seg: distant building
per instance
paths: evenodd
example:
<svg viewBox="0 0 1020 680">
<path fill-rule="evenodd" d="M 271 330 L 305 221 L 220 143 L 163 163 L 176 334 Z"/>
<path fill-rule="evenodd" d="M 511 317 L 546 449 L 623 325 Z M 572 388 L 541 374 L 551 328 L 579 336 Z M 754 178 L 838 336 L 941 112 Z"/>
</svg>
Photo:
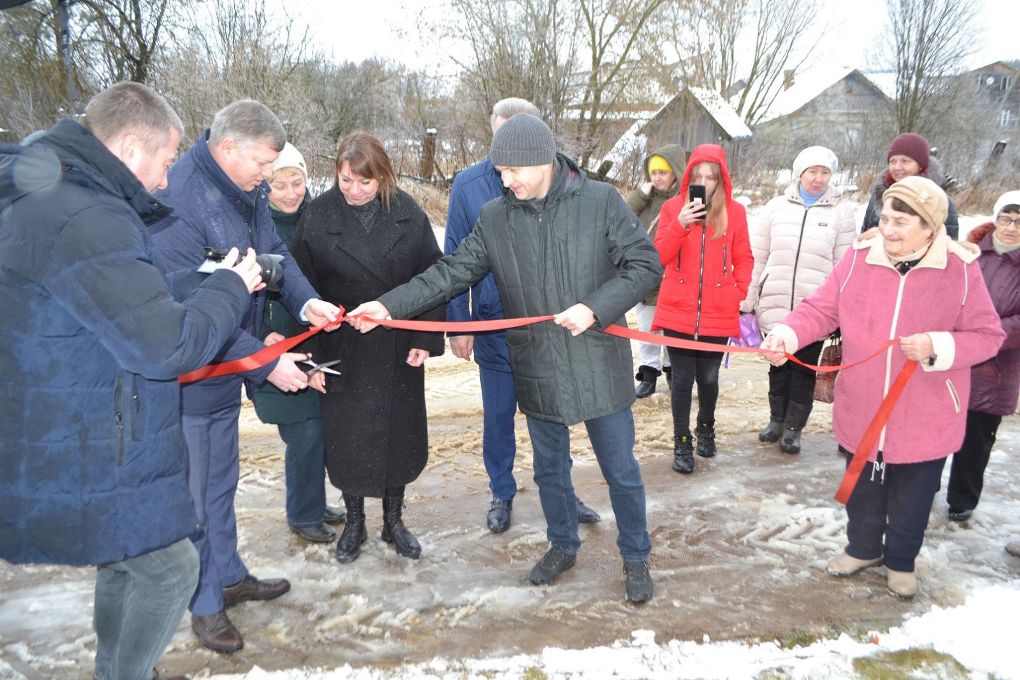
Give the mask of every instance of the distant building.
<svg viewBox="0 0 1020 680">
<path fill-rule="evenodd" d="M 964 73 L 964 77 L 971 80 L 983 96 L 998 109 L 998 130 L 1013 132 L 1020 124 L 1020 71 L 1002 61 L 998 61 Z"/>
<path fill-rule="evenodd" d="M 878 158 L 880 165 L 884 158 L 883 151 L 894 135 L 894 97 L 859 69 L 844 67 L 839 69 L 811 71 L 801 74 L 787 73 L 783 85 L 764 117 L 754 126 L 754 165 L 764 168 L 787 168 L 801 148 L 813 145 L 827 146 L 837 153 L 842 168 L 854 175 L 858 169 L 872 170 Z"/>
<path fill-rule="evenodd" d="M 698 87 L 689 87 L 683 89 L 659 109 L 637 117 L 632 125 L 616 142 L 604 159 L 614 162 L 608 177 L 625 183 L 634 184 L 641 180 L 641 164 L 648 153 L 666 144 L 678 144 L 688 152 L 699 144 L 712 143 L 723 145 L 732 162 L 738 157 L 740 145 L 750 139 L 753 133 L 740 116 L 719 93 Z"/>
</svg>

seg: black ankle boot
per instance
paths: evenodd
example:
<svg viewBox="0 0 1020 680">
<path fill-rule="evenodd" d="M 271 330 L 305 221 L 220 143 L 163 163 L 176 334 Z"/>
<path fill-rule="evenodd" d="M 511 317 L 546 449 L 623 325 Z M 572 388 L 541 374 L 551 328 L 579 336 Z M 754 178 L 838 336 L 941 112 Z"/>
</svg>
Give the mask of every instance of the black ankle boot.
<svg viewBox="0 0 1020 680">
<path fill-rule="evenodd" d="M 772 420 L 758 435 L 758 439 L 762 442 L 773 443 L 779 441 L 782 435 L 784 424 L 782 420 L 778 421 Z"/>
<path fill-rule="evenodd" d="M 715 456 L 717 451 L 715 441 L 714 423 L 698 421 L 695 433 L 697 441 L 697 451 L 698 455 L 706 458 Z"/>
<path fill-rule="evenodd" d="M 653 367 L 641 365 L 635 377 L 640 382 L 636 389 L 636 398 L 643 398 L 651 396 L 655 392 L 657 379 L 661 372 Z"/>
<path fill-rule="evenodd" d="M 674 459 L 672 467 L 677 472 L 684 474 L 691 474 L 694 470 L 693 445 L 690 433 L 675 438 L 674 443 Z"/>
<path fill-rule="evenodd" d="M 361 546 L 367 539 L 367 534 L 365 526 L 364 497 L 349 496 L 345 494 L 343 499 L 347 510 L 345 527 L 337 543 L 335 554 L 338 561 L 342 563 L 350 563 L 357 559 L 361 552 Z"/>
<path fill-rule="evenodd" d="M 393 544 L 397 554 L 413 559 L 419 559 L 421 554 L 421 547 L 418 541 L 407 529 L 402 520 L 403 492 L 395 493 L 388 493 L 383 499 L 384 522 L 381 537 L 385 542 Z"/>
<path fill-rule="evenodd" d="M 791 401 L 787 409 L 780 446 L 781 451 L 788 454 L 799 454 L 801 450 L 801 431 L 806 424 L 811 411 L 813 404 L 804 404 Z"/>
<path fill-rule="evenodd" d="M 758 434 L 759 441 L 771 443 L 779 441 L 782 435 L 787 407 L 787 399 L 769 393 L 770 413 L 770 422 L 768 426 Z"/>
<path fill-rule="evenodd" d="M 785 453 L 790 454 L 799 454 L 801 447 L 801 430 L 792 428 L 784 427 L 780 443 L 780 450 Z"/>
</svg>

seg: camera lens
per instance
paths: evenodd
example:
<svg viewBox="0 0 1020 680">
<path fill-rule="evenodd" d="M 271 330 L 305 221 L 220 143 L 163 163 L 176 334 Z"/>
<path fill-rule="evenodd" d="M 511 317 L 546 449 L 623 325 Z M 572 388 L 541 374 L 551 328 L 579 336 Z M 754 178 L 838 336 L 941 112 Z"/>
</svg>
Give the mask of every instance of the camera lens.
<svg viewBox="0 0 1020 680">
<path fill-rule="evenodd" d="M 266 288 L 271 291 L 276 292 L 280 291 L 279 284 L 283 276 L 283 256 L 275 254 L 262 254 L 255 257 L 260 269 L 261 280 L 266 284 Z"/>
</svg>

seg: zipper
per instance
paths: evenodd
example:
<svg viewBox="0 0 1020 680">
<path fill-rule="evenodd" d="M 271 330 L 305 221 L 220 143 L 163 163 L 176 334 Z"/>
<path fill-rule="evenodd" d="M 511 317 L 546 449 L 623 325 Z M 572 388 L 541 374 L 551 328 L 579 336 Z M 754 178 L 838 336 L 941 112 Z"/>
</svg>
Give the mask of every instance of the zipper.
<svg viewBox="0 0 1020 680">
<path fill-rule="evenodd" d="M 122 390 L 122 380 L 119 376 L 115 382 L 114 394 L 115 406 L 115 417 L 118 441 L 116 464 L 119 468 L 123 464 L 124 458 L 125 441 L 124 434 L 124 423 L 123 414 L 121 410 Z"/>
<path fill-rule="evenodd" d="M 699 276 L 698 297 L 696 319 L 693 336 L 693 340 L 697 341 L 700 327 L 700 320 L 702 309 L 702 303 L 704 275 L 704 263 L 707 232 L 707 224 L 702 224 L 701 247 L 701 255 L 699 265 Z"/>
<path fill-rule="evenodd" d="M 810 208 L 806 207 L 804 211 L 795 258 L 792 275 L 791 288 L 791 296 L 790 309 L 793 310 L 795 303 L 796 279 L 798 262 L 801 250 L 808 211 Z"/>
<path fill-rule="evenodd" d="M 558 254 L 558 249 L 556 245 L 556 239 L 549 234 L 549 230 L 542 228 L 544 223 L 544 216 L 545 209 L 540 210 L 536 210 L 538 224 L 543 241 L 543 253 L 549 253 L 552 246 L 554 255 L 559 261 Z M 576 371 L 569 371 L 573 384 L 573 393 L 575 400 L 575 405 L 579 413 L 581 409 L 580 398 L 580 390 Z M 557 301 L 563 298 L 559 277 L 553 275 L 552 280 L 555 285 L 555 290 Z M 564 345 L 566 352 L 568 365 L 573 365 L 570 337 L 568 336 Z M 566 267 L 557 262 L 557 266 L 560 271 L 566 272 Z"/>
<path fill-rule="evenodd" d="M 728 274 L 728 256 L 727 245 L 725 242 L 723 245 L 722 254 L 723 258 L 722 263 L 722 274 L 723 278 L 727 278 Z"/>
<path fill-rule="evenodd" d="M 910 270 L 905 274 L 899 275 L 900 279 L 888 339 L 894 339 L 896 336 L 896 330 L 901 307 L 906 278 L 910 275 Z M 890 346 L 886 351 L 886 366 L 882 398 L 884 399 L 888 393 L 890 385 L 891 371 L 891 360 L 894 347 Z M 885 426 L 881 431 L 877 449 L 880 451 L 884 450 L 884 444 L 886 432 Z"/>
</svg>

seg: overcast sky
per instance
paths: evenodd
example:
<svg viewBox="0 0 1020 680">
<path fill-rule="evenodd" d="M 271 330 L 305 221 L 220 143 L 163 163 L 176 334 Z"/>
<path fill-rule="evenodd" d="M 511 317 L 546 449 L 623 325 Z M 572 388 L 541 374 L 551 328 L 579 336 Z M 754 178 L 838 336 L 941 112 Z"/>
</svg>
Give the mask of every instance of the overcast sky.
<svg viewBox="0 0 1020 680">
<path fill-rule="evenodd" d="M 415 23 L 420 12 L 433 16 L 442 13 L 447 4 L 444 0 L 373 0 L 366 2 L 323 0 L 274 0 L 296 9 L 298 17 L 311 25 L 313 44 L 339 60 L 359 61 L 372 56 L 379 56 L 415 67 L 429 68 L 446 74 L 456 70 L 449 58 L 450 46 L 442 44 L 435 36 L 419 30 Z M 869 57 L 881 37 L 885 14 L 885 0 L 818 0 L 821 14 L 833 28 L 826 33 L 813 62 L 852 66 L 870 66 Z M 1020 0 L 977 0 L 983 9 L 978 20 L 983 42 L 972 57 L 969 66 L 976 67 L 993 61 L 1020 58 Z"/>
</svg>

